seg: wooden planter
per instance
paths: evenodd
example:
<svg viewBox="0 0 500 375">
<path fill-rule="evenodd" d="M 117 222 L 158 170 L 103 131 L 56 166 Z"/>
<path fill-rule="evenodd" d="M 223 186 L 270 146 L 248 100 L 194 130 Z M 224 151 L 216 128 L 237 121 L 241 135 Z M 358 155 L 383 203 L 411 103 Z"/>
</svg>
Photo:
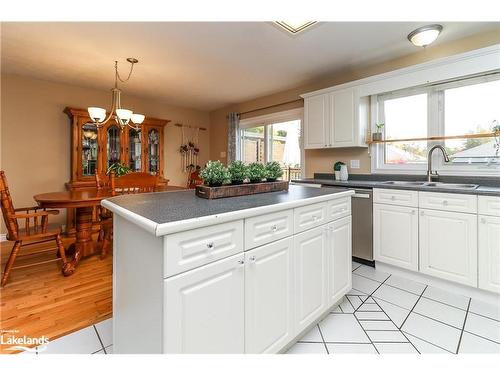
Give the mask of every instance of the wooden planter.
<svg viewBox="0 0 500 375">
<path fill-rule="evenodd" d="M 275 181 L 273 182 L 250 183 L 238 185 L 225 185 L 218 187 L 211 187 L 203 185 L 198 185 L 195 190 L 197 196 L 202 198 L 213 199 L 231 197 L 255 194 L 288 190 L 289 186 L 289 181 Z"/>
</svg>

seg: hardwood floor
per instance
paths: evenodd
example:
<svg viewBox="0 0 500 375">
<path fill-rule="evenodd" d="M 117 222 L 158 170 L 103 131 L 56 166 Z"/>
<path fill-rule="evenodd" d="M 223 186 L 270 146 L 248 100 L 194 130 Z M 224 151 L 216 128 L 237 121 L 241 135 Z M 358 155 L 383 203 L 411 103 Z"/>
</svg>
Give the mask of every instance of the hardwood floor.
<svg viewBox="0 0 500 375">
<path fill-rule="evenodd" d="M 112 254 L 105 259 L 100 260 L 99 256 L 93 256 L 82 260 L 74 274 L 68 277 L 62 275 L 60 269 L 60 262 L 54 262 L 13 270 L 8 283 L 5 287 L 0 289 L 0 331 L 16 330 L 15 337 L 27 336 L 34 338 L 44 335 L 52 340 L 103 320 L 112 316 Z M 45 248 L 54 246 L 54 251 L 43 254 L 34 255 L 27 259 L 16 262 L 15 267 L 29 261 L 54 258 L 56 254 L 55 246 L 46 243 Z M 1 242 L 1 259 L 2 271 L 12 246 L 12 242 Z M 8 345 L 0 345 L 0 353 L 12 353 L 5 350 Z M 74 239 L 64 239 L 66 249 Z M 34 251 L 42 249 L 40 244 Z"/>
</svg>

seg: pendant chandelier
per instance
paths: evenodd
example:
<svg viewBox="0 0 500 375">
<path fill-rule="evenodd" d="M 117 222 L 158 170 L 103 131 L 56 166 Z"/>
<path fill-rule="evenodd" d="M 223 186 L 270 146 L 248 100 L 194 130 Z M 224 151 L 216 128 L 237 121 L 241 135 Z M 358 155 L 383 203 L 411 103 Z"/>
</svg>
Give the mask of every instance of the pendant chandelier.
<svg viewBox="0 0 500 375">
<path fill-rule="evenodd" d="M 134 58 L 127 58 L 127 61 L 131 64 L 129 73 L 126 79 L 121 78 L 118 71 L 118 61 L 115 61 L 115 84 L 112 90 L 112 106 L 108 115 L 106 117 L 106 109 L 95 107 L 88 107 L 88 113 L 92 121 L 97 127 L 101 127 L 113 118 L 120 127 L 122 131 L 128 126 L 137 130 L 139 130 L 139 125 L 145 120 L 145 115 L 134 113 L 130 110 L 121 107 L 121 91 L 118 87 L 118 81 L 123 82 L 127 82 L 132 75 L 134 64 L 138 63 L 138 60 Z"/>
</svg>

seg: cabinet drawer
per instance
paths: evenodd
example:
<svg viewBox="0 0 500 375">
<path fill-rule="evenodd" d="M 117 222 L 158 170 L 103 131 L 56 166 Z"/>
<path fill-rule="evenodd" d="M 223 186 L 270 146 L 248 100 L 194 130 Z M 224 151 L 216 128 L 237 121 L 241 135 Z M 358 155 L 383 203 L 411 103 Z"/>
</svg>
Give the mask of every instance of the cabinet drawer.
<svg viewBox="0 0 500 375">
<path fill-rule="evenodd" d="M 164 242 L 164 277 L 168 277 L 212 262 L 216 260 L 224 258 L 243 251 L 243 220 L 237 221 L 181 232 L 166 236 Z"/>
<path fill-rule="evenodd" d="M 328 212 L 326 203 L 319 203 L 296 208 L 294 210 L 294 233 L 298 233 L 315 227 L 323 224 L 327 222 Z"/>
<path fill-rule="evenodd" d="M 443 193 L 423 192 L 419 192 L 419 207 L 422 208 L 433 209 L 447 211 L 470 213 L 477 213 L 477 196 L 473 195 Z"/>
<path fill-rule="evenodd" d="M 245 250 L 248 250 L 276 240 L 284 238 L 293 234 L 293 210 L 289 210 L 281 211 L 274 213 L 253 217 L 245 220 Z"/>
<path fill-rule="evenodd" d="M 327 221 L 332 221 L 347 216 L 351 214 L 351 196 L 346 198 L 332 200 L 327 202 L 327 211 L 328 217 Z"/>
<path fill-rule="evenodd" d="M 478 213 L 482 215 L 500 216 L 500 197 L 490 196 L 478 196 Z"/>
<path fill-rule="evenodd" d="M 403 206 L 418 207 L 418 191 L 407 190 L 385 189 L 373 189 L 373 199 L 374 203 L 382 203 Z"/>
</svg>

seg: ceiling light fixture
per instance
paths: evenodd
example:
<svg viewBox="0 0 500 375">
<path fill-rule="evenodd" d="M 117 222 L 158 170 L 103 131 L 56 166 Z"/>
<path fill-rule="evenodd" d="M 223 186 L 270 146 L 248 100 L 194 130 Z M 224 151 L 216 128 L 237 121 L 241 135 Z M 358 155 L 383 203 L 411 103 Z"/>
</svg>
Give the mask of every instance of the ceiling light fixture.
<svg viewBox="0 0 500 375">
<path fill-rule="evenodd" d="M 301 32 L 318 22 L 316 21 L 306 21 L 308 22 L 300 21 L 275 21 L 275 25 L 276 24 L 285 30 L 293 35 L 295 35 Z"/>
<path fill-rule="evenodd" d="M 106 116 L 106 110 L 98 107 L 88 107 L 88 113 L 92 121 L 97 127 L 101 127 L 105 124 L 112 118 L 120 125 L 122 132 L 127 125 L 132 128 L 139 129 L 139 125 L 144 121 L 145 116 L 141 114 L 137 114 L 130 110 L 121 108 L 121 91 L 118 87 L 118 80 L 121 82 L 127 82 L 132 75 L 134 64 L 138 63 L 137 58 L 127 58 L 127 61 L 131 64 L 129 73 L 126 79 L 121 78 L 118 71 L 118 61 L 115 61 L 115 84 L 112 90 L 112 106 L 108 116 Z"/>
<path fill-rule="evenodd" d="M 444 26 L 437 24 L 431 24 L 418 28 L 410 33 L 408 36 L 408 40 L 413 44 L 420 47 L 425 47 L 435 41 L 441 32 Z"/>
</svg>

